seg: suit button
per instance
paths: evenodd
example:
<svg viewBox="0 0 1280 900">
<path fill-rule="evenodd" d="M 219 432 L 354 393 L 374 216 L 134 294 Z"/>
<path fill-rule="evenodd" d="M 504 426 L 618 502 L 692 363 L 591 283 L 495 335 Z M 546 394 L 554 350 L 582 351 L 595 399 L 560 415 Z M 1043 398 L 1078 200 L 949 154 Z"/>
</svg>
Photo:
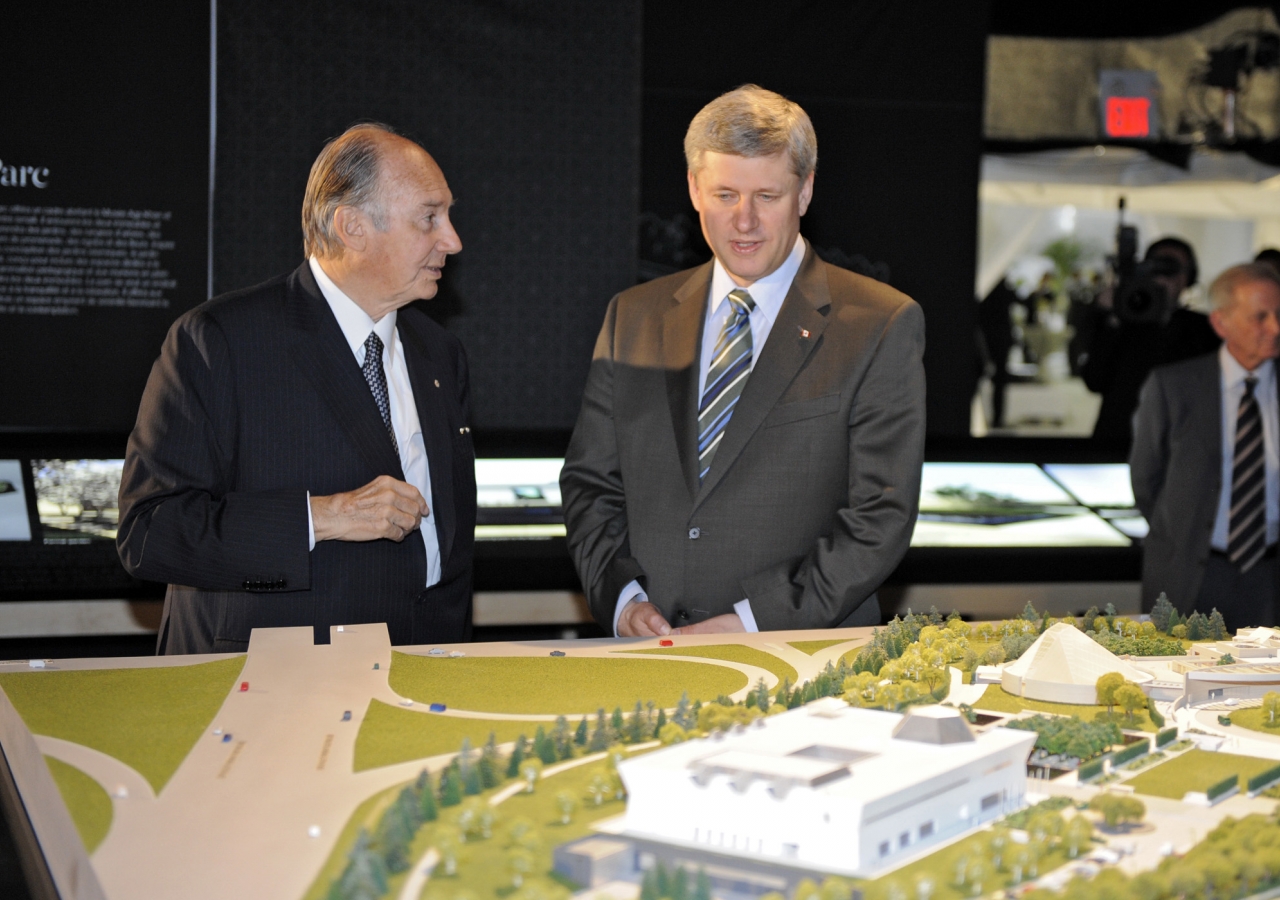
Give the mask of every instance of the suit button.
<svg viewBox="0 0 1280 900">
<path fill-rule="evenodd" d="M 688 534 L 689 539 L 696 540 L 700 538 L 701 534 L 700 528 L 694 527 L 689 529 Z"/>
<path fill-rule="evenodd" d="M 676 618 L 683 620 L 688 620 L 689 614 L 686 610 L 682 609 L 678 609 L 676 612 Z"/>
</svg>

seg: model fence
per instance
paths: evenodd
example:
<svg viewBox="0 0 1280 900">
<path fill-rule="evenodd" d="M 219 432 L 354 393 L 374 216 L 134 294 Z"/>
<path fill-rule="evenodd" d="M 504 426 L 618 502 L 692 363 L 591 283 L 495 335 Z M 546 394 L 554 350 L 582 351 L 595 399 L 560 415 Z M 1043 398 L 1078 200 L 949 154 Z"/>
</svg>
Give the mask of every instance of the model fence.
<svg viewBox="0 0 1280 900">
<path fill-rule="evenodd" d="M 1078 767 L 1077 772 L 1078 780 L 1082 782 L 1094 779 L 1102 774 L 1104 766 L 1104 759 L 1100 758 L 1083 764 Z"/>
<path fill-rule="evenodd" d="M 1238 775 L 1234 774 L 1216 783 L 1208 788 L 1205 792 L 1207 798 L 1211 801 L 1226 794 L 1238 786 Z"/>
<path fill-rule="evenodd" d="M 1113 754 L 1111 758 L 1113 767 L 1121 765 L 1131 760 L 1150 752 L 1151 748 L 1149 741 L 1142 739 Z"/>
<path fill-rule="evenodd" d="M 1260 790 L 1274 782 L 1280 779 L 1280 764 L 1271 768 L 1259 773 L 1248 779 L 1247 784 L 1247 790 L 1250 792 L 1255 792 Z"/>
</svg>

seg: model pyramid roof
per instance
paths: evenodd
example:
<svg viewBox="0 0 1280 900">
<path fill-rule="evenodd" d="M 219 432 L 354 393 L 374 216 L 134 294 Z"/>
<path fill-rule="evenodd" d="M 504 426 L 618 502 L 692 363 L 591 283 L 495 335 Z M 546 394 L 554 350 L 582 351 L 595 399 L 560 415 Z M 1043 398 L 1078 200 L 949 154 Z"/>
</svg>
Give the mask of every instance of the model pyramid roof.
<svg viewBox="0 0 1280 900">
<path fill-rule="evenodd" d="M 1152 680 L 1152 676 L 1118 657 L 1069 623 L 1057 623 L 1042 634 L 1020 658 L 1002 668 L 1002 688 L 1020 696 L 1052 702 L 1092 704 L 1096 702 L 1096 682 L 1099 677 L 1110 672 L 1118 672 L 1128 681 L 1143 684 Z"/>
</svg>

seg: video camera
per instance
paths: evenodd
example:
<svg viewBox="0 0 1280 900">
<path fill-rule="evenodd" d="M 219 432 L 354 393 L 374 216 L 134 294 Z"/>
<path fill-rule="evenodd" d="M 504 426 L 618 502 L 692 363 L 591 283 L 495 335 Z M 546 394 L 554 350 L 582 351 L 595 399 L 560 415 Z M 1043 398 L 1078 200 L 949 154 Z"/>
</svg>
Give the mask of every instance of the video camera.
<svg viewBox="0 0 1280 900">
<path fill-rule="evenodd" d="M 1182 270 L 1178 261 L 1165 257 L 1158 257 L 1137 262 L 1138 232 L 1136 226 L 1125 225 L 1123 220 L 1125 200 L 1122 196 L 1119 201 L 1119 223 L 1117 228 L 1116 253 L 1110 261 L 1116 276 L 1113 310 L 1122 322 L 1135 325 L 1159 325 L 1167 321 L 1179 301 L 1155 278 L 1177 274 Z"/>
</svg>

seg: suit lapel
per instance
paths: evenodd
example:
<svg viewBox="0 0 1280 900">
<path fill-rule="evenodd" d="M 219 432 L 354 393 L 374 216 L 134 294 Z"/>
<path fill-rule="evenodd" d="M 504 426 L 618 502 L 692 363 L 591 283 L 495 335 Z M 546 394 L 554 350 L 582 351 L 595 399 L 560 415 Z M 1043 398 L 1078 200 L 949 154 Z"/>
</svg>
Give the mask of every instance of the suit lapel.
<svg viewBox="0 0 1280 900">
<path fill-rule="evenodd" d="M 697 397 L 699 350 L 713 263 L 708 263 L 696 271 L 674 295 L 675 303 L 664 313 L 661 353 L 674 434 L 683 472 L 691 499 L 698 493 L 697 445 Z"/>
<path fill-rule="evenodd" d="M 411 324 L 412 318 L 418 311 L 407 308 L 400 311 L 397 327 L 407 366 L 428 460 L 432 497 L 429 501 L 435 521 L 439 543 L 442 567 L 448 559 L 456 531 L 456 524 L 453 476 L 453 427 L 443 388 L 436 385 L 451 383 L 442 378 L 442 374 L 428 351 L 426 343 Z"/>
<path fill-rule="evenodd" d="M 399 457 L 390 439 L 369 387 L 333 314 L 315 282 L 308 264 L 304 262 L 289 279 L 287 297 L 288 308 L 287 320 L 292 330 L 291 353 L 295 362 L 333 412 L 335 418 L 372 471 L 404 479 Z"/>
<path fill-rule="evenodd" d="M 695 502 L 695 508 L 712 492 L 781 397 L 817 344 L 828 321 L 821 311 L 830 306 L 830 293 L 823 264 L 808 246 L 805 257 L 754 366 L 718 446 L 710 469 Z"/>
</svg>

